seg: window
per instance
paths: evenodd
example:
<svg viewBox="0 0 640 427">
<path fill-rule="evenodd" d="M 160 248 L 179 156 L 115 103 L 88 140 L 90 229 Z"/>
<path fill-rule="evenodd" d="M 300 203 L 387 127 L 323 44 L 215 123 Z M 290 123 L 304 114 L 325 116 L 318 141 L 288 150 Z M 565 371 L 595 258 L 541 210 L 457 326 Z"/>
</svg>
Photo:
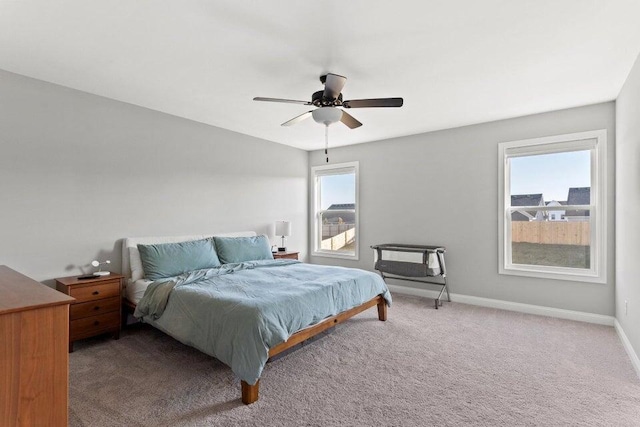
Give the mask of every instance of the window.
<svg viewBox="0 0 640 427">
<path fill-rule="evenodd" d="M 500 274 L 509 274 L 567 280 L 606 283 L 606 130 L 587 132 L 503 143 L 499 144 L 499 163 L 500 167 L 499 200 L 499 270 Z"/>
<path fill-rule="evenodd" d="M 313 242 L 314 246 L 313 255 L 318 256 L 337 257 L 358 260 L 358 161 L 327 166 L 312 167 L 312 173 L 314 189 L 314 208 L 313 212 L 314 236 Z"/>
</svg>

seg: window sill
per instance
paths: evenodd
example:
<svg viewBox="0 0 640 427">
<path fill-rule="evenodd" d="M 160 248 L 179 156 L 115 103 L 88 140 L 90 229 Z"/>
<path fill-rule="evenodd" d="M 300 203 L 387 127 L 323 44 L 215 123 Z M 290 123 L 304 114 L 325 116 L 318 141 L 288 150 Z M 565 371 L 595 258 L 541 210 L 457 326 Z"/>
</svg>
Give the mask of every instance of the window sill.
<svg viewBox="0 0 640 427">
<path fill-rule="evenodd" d="M 314 251 L 311 255 L 315 257 L 320 257 L 333 258 L 349 260 L 358 261 L 359 259 L 358 255 L 356 254 L 351 255 L 347 254 L 344 254 L 329 252 Z"/>
<path fill-rule="evenodd" d="M 563 271 L 553 272 L 546 270 L 540 270 L 523 267 L 515 267 L 501 267 L 499 270 L 499 274 L 504 275 L 512 275 L 545 279 L 559 280 L 590 283 L 606 284 L 606 277 L 601 277 L 595 273 L 579 272 Z"/>
</svg>

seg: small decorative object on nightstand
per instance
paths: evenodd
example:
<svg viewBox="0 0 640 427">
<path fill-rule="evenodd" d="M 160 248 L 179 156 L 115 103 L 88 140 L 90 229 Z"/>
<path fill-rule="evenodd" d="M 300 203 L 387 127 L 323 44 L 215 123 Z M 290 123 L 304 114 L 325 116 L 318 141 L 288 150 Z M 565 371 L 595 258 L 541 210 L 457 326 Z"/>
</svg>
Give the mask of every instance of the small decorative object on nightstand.
<svg viewBox="0 0 640 427">
<path fill-rule="evenodd" d="M 102 271 L 102 265 L 108 265 L 112 262 L 109 260 L 107 260 L 103 262 L 102 263 L 97 260 L 93 260 L 90 264 L 94 267 L 98 267 L 98 271 L 93 273 L 93 275 L 98 276 L 106 276 L 110 275 L 110 271 Z"/>
<path fill-rule="evenodd" d="M 274 260 L 275 259 L 293 259 L 298 260 L 298 258 L 299 252 L 275 252 L 277 253 L 273 253 Z"/>
<path fill-rule="evenodd" d="M 73 341 L 91 337 L 105 333 L 112 333 L 114 338 L 118 340 L 121 326 L 121 297 L 123 276 L 116 274 L 110 274 L 81 280 L 76 276 L 55 279 L 57 290 L 75 298 L 75 302 L 71 304 L 69 315 L 69 351 L 73 352 Z"/>
</svg>

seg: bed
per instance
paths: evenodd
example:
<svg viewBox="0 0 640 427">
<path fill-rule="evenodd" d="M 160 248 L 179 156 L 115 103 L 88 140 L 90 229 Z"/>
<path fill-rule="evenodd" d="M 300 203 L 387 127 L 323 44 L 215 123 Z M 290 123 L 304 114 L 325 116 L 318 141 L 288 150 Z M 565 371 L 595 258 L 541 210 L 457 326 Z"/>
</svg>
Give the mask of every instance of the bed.
<svg viewBox="0 0 640 427">
<path fill-rule="evenodd" d="M 259 379 L 268 359 L 342 322 L 371 307 L 376 306 L 379 320 L 384 321 L 387 317 L 387 307 L 391 302 L 391 296 L 383 280 L 375 273 L 350 268 L 305 264 L 295 260 L 262 259 L 222 264 L 218 267 L 194 270 L 169 278 L 146 280 L 138 245 L 152 245 L 196 241 L 213 237 L 258 238 L 254 232 L 240 232 L 209 235 L 169 237 L 128 238 L 123 241 L 123 273 L 125 277 L 125 308 L 137 317 L 180 341 L 216 358 L 229 366 L 240 379 L 242 402 L 248 404 L 258 401 Z"/>
</svg>

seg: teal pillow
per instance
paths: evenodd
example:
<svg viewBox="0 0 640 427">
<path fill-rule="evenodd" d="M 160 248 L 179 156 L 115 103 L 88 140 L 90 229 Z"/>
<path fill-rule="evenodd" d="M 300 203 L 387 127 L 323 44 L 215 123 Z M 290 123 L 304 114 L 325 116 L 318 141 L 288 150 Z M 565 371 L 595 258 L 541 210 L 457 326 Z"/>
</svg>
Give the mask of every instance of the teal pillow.
<svg viewBox="0 0 640 427">
<path fill-rule="evenodd" d="M 176 276 L 180 274 L 195 270 L 217 267 L 221 265 L 220 261 L 216 253 L 214 245 L 210 238 L 199 240 L 173 243 L 145 245 L 139 244 L 137 245 L 140 255 L 146 280 L 157 280 L 163 278 Z"/>
<path fill-rule="evenodd" d="M 262 235 L 261 236 L 245 237 L 214 237 L 215 245 L 220 261 L 225 264 L 230 263 L 237 263 L 246 261 L 261 260 L 268 260 L 273 259 L 270 243 L 266 236 Z"/>
</svg>

